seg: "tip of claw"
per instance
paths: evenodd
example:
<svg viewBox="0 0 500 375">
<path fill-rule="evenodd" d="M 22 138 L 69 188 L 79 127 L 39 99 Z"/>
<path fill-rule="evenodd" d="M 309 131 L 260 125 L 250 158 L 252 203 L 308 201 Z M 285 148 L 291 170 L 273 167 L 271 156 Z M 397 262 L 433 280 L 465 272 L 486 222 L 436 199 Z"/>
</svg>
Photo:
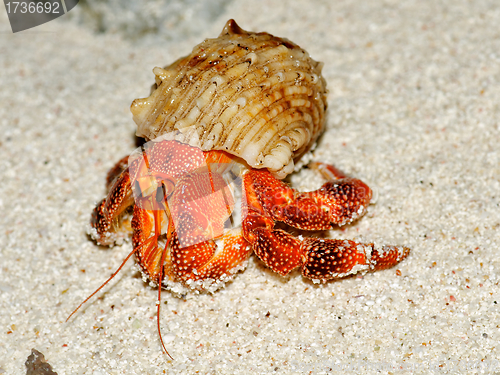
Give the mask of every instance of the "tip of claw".
<svg viewBox="0 0 500 375">
<path fill-rule="evenodd" d="M 373 187 L 371 188 L 372 196 L 370 201 L 370 205 L 371 204 L 373 205 L 377 203 L 379 196 L 379 191 L 377 187 Z"/>
<path fill-rule="evenodd" d="M 401 246 L 384 246 L 380 248 L 374 248 L 371 259 L 371 263 L 374 270 L 381 270 L 385 269 L 390 268 L 399 263 L 409 255 L 410 251 L 409 247 Z"/>
</svg>

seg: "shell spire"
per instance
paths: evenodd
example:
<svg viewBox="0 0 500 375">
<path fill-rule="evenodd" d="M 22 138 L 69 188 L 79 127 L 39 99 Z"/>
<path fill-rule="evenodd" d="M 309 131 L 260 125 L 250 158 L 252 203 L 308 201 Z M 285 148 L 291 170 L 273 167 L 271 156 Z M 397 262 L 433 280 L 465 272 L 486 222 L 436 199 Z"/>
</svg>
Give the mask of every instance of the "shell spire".
<svg viewBox="0 0 500 375">
<path fill-rule="evenodd" d="M 219 37 L 221 37 L 227 34 L 232 34 L 232 35 L 236 34 L 238 35 L 249 34 L 248 32 L 244 30 L 238 25 L 234 19 L 229 19 L 226 23 Z"/>
<path fill-rule="evenodd" d="M 252 168 L 268 168 L 276 177 L 283 178 L 294 170 L 294 161 L 310 148 L 324 128 L 326 101 L 326 83 L 321 74 L 322 64 L 312 59 L 306 51 L 287 39 L 276 37 L 265 32 L 255 33 L 242 30 L 234 20 L 228 20 L 218 38 L 207 39 L 193 48 L 191 54 L 164 68 L 154 67 L 156 87 L 149 97 L 135 100 L 130 107 L 137 126 L 137 136 L 151 140 L 176 130 L 192 140 L 194 131 L 199 139 L 199 145 L 203 151 L 222 150 L 242 158 Z"/>
</svg>

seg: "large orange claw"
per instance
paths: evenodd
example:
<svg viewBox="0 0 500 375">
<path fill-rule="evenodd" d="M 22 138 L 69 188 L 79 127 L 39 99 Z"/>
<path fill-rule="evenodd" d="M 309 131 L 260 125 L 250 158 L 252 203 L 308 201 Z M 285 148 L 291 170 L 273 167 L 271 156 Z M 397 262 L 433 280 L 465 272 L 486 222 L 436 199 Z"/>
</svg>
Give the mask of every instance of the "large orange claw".
<svg viewBox="0 0 500 375">
<path fill-rule="evenodd" d="M 313 163 L 312 167 L 318 170 L 329 179 L 320 189 L 312 192 L 298 192 L 275 178 L 267 170 L 251 170 L 244 176 L 244 186 L 246 197 L 245 217 L 243 224 L 245 238 L 251 243 L 255 253 L 265 264 L 276 272 L 285 275 L 295 268 L 301 266 L 303 275 L 316 281 L 325 281 L 350 275 L 359 272 L 373 271 L 394 266 L 409 254 L 409 249 L 405 247 L 386 246 L 378 249 L 372 244 L 361 244 L 353 241 L 294 237 L 281 229 L 275 229 L 275 221 L 281 221 L 290 226 L 304 230 L 326 230 L 335 225 L 343 225 L 351 222 L 364 214 L 372 196 L 370 188 L 360 180 L 347 177 L 333 166 L 321 163 Z"/>
<path fill-rule="evenodd" d="M 314 239 L 308 238 L 303 240 L 299 252 L 303 255 L 302 270 L 303 276 L 315 280 L 323 282 L 332 279 L 345 277 L 359 272 L 363 272 L 381 270 L 392 267 L 406 257 L 409 253 L 409 249 L 405 247 L 387 246 L 380 248 L 375 248 L 374 244 L 363 244 L 348 240 Z"/>
</svg>

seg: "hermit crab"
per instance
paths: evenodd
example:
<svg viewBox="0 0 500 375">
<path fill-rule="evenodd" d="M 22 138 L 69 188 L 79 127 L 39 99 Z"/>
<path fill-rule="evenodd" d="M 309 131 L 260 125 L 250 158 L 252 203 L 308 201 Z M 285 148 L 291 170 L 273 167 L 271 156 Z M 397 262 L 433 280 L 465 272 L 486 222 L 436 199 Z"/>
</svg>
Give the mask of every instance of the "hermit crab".
<svg viewBox="0 0 500 375">
<path fill-rule="evenodd" d="M 99 245 L 112 245 L 131 233 L 133 249 L 125 261 L 134 254 L 145 278 L 158 287 L 159 299 L 162 287 L 176 291 L 178 287 L 213 292 L 244 268 L 252 251 L 266 266 L 283 276 L 299 266 L 303 275 L 317 283 L 358 273 L 389 268 L 407 256 L 410 249 L 400 246 L 376 246 L 353 241 L 317 238 L 304 235 L 292 235 L 288 229 L 311 231 L 325 230 L 350 223 L 364 214 L 372 196 L 370 188 L 358 179 L 348 177 L 333 166 L 318 162 L 309 164 L 328 180 L 318 190 L 300 193 L 282 181 L 294 168 L 296 161 L 311 148 L 325 127 L 326 83 L 321 74 L 322 64 L 315 61 L 301 48 L 288 40 L 265 33 L 246 32 L 230 19 L 217 39 L 207 39 L 194 48 L 191 54 L 164 68 L 154 68 L 156 82 L 149 97 L 135 100 L 131 107 L 138 135 L 149 141 L 130 157 L 122 158 L 107 175 L 108 196 L 97 205 L 92 214 L 90 234 Z"/>
</svg>

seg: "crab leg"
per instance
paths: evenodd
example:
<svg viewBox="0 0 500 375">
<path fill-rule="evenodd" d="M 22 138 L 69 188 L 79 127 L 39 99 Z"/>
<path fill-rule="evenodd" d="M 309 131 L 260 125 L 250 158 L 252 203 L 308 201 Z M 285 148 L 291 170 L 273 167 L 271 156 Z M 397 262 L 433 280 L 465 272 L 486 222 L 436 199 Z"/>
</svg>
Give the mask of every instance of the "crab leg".
<svg viewBox="0 0 500 375">
<path fill-rule="evenodd" d="M 303 255 L 302 272 L 303 276 L 315 280 L 325 281 L 331 279 L 344 277 L 361 272 L 381 270 L 391 268 L 405 258 L 409 253 L 409 248 L 400 246 L 384 246 L 380 248 L 376 248 L 373 243 L 363 244 L 348 240 L 334 240 L 326 239 L 308 238 L 303 240 L 299 251 Z"/>
<path fill-rule="evenodd" d="M 232 229 L 216 240 L 209 240 L 196 243 L 190 246 L 184 247 L 180 244 L 177 233 L 172 228 L 171 233 L 167 234 L 168 247 L 160 245 L 158 240 L 161 235 L 161 228 L 166 218 L 160 214 L 160 211 L 149 211 L 136 207 L 134 209 L 134 217 L 132 224 L 134 231 L 132 240 L 139 263 L 150 279 L 160 285 L 165 278 L 172 280 L 179 279 L 184 282 L 209 279 L 218 280 L 226 279 L 232 275 L 233 271 L 245 262 L 251 253 L 251 248 L 243 236 L 240 229 Z M 183 224 L 188 226 L 187 217 Z M 165 265 L 162 270 L 161 264 Z"/>
<path fill-rule="evenodd" d="M 333 177 L 318 190 L 311 192 L 299 192 L 274 177 L 266 170 L 252 170 L 246 173 L 249 188 L 255 191 L 256 200 L 261 203 L 263 211 L 268 213 L 274 221 L 281 221 L 296 228 L 306 230 L 326 230 L 331 228 L 332 224 L 341 225 L 348 224 L 364 214 L 372 196 L 371 189 L 359 179 L 346 177 L 332 166 L 327 166 L 321 163 L 314 163 L 323 167 L 320 171 L 324 175 Z"/>
<path fill-rule="evenodd" d="M 211 279 L 215 281 L 227 281 L 251 254 L 251 248 L 239 231 L 234 230 L 225 234 L 218 240 L 223 243 L 220 249 L 213 240 L 205 241 L 183 248 L 180 245 L 176 231 L 174 227 L 169 206 L 165 205 L 163 210 L 154 210 L 142 208 L 135 205 L 132 226 L 134 232 L 132 238 L 135 253 L 139 264 L 149 279 L 158 285 L 157 322 L 157 326 L 161 344 L 165 352 L 172 358 L 164 344 L 161 333 L 160 324 L 161 286 L 168 280 L 172 281 L 179 280 L 189 285 L 191 281 Z M 153 206 L 142 201 L 142 206 Z M 187 226 L 191 226 L 188 221 Z"/>
<path fill-rule="evenodd" d="M 91 233 L 92 238 L 100 245 L 112 245 L 119 238 L 131 231 L 130 226 L 126 224 L 124 218 L 127 208 L 134 204 L 134 199 L 130 181 L 129 171 L 124 164 L 125 158 L 117 163 L 114 168 L 112 168 L 108 174 L 108 179 L 107 184 L 109 188 L 109 192 L 106 198 L 101 201 L 95 208 L 92 214 L 91 221 L 92 232 Z"/>
<path fill-rule="evenodd" d="M 116 163 L 108 172 L 106 178 L 106 187 L 108 192 L 110 191 L 116 181 L 122 173 L 124 171 L 128 168 L 128 166 L 129 156 L 125 156 Z"/>
<path fill-rule="evenodd" d="M 136 253 L 137 262 L 151 281 L 158 285 L 162 282 L 165 277 L 173 277 L 172 271 L 167 267 L 161 267 L 162 264 L 170 264 L 170 246 L 167 245 L 171 242 L 172 233 L 169 233 L 170 229 L 169 220 L 164 211 L 156 210 L 146 210 L 136 205 L 134 208 L 134 213 L 132 221 L 133 234 L 132 239 L 132 243 Z M 167 230 L 164 237 L 162 235 L 162 230 L 167 224 Z"/>
<path fill-rule="evenodd" d="M 135 205 L 132 226 L 134 232 L 132 239 L 139 263 L 149 278 L 159 284 L 163 282 L 161 275 L 171 281 L 177 280 L 189 285 L 193 281 L 210 279 L 216 281 L 229 279 L 237 268 L 238 270 L 249 256 L 252 250 L 239 229 L 228 230 L 224 228 L 224 222 L 230 217 L 233 201 L 228 188 L 219 174 L 203 170 L 193 174 L 187 174 L 178 180 L 175 188 L 170 196 L 165 195 L 160 199 L 154 194 L 140 199 Z"/>
<path fill-rule="evenodd" d="M 387 246 L 378 249 L 372 244 L 362 244 L 354 241 L 295 237 L 280 229 L 275 229 L 275 221 L 280 221 L 297 228 L 307 230 L 329 230 L 333 224 L 343 225 L 351 222 L 363 214 L 371 198 L 371 189 L 359 179 L 349 178 L 332 166 L 316 162 L 314 167 L 331 179 L 319 189 L 312 192 L 300 193 L 275 178 L 266 170 L 250 170 L 244 177 L 245 200 L 243 210 L 243 229 L 245 238 L 250 242 L 256 255 L 268 266 L 280 275 L 285 275 L 295 268 L 301 266 L 303 275 L 314 280 L 326 281 L 330 279 L 339 278 L 362 271 L 373 271 L 392 267 L 408 255 L 409 249 L 405 247 Z"/>
<path fill-rule="evenodd" d="M 243 268 L 252 251 L 251 247 L 242 234 L 241 229 L 225 230 L 224 223 L 231 214 L 234 204 L 228 184 L 221 174 L 232 168 L 231 157 L 224 153 L 216 152 L 204 153 L 200 150 L 175 142 L 163 142 L 152 145 L 133 158 L 123 158 L 108 172 L 107 185 L 110 194 L 93 210 L 91 222 L 93 238 L 100 244 L 112 245 L 123 232 L 132 232 L 133 250 L 117 271 L 73 312 L 70 317 L 90 298 L 112 279 L 134 253 L 145 275 L 158 286 L 157 317 L 157 326 L 161 344 L 165 352 L 170 356 L 163 342 L 160 326 L 161 286 L 167 286 L 169 281 L 180 281 L 194 288 L 208 288 L 213 282 L 217 288 L 220 282 L 228 281 L 239 270 Z M 182 155 L 182 159 L 176 160 L 174 155 Z M 202 280 L 209 283 L 192 284 Z"/>
<path fill-rule="evenodd" d="M 184 283 L 190 284 L 189 280 L 195 281 L 199 280 L 224 281 L 231 279 L 234 273 L 242 268 L 244 263 L 248 258 L 252 251 L 251 247 L 242 235 L 241 229 L 234 229 L 229 231 L 216 241 L 210 240 L 187 247 L 183 248 L 180 247 L 177 237 L 174 238 L 172 249 L 172 263 L 176 274 Z"/>
</svg>

